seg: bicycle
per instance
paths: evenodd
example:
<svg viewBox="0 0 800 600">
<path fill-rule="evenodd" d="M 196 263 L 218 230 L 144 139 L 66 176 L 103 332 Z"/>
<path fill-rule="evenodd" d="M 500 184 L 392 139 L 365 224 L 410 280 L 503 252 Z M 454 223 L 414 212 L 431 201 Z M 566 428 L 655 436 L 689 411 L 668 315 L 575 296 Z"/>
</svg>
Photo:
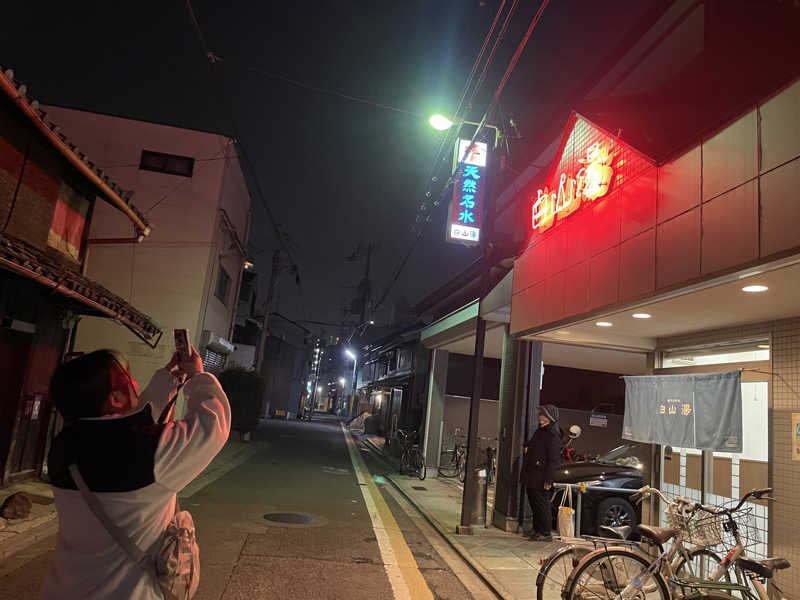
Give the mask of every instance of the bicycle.
<svg viewBox="0 0 800 600">
<path fill-rule="evenodd" d="M 677 587 L 702 591 L 689 595 L 718 600 L 731 600 L 735 598 L 718 590 L 737 591 L 747 596 L 746 600 L 758 600 L 743 582 L 744 573 L 759 569 L 762 574 L 770 574 L 776 569 L 788 567 L 788 561 L 781 559 L 760 562 L 743 559 L 745 544 L 734 516 L 750 498 L 762 499 L 772 490 L 749 491 L 734 508 L 708 507 L 679 498 L 668 506 L 668 515 L 671 527 L 638 526 L 640 534 L 662 549 L 654 559 L 634 550 L 619 546 L 610 547 L 592 552 L 584 557 L 571 573 L 564 588 L 563 600 L 575 600 L 587 598 L 613 598 L 617 600 L 628 600 L 648 598 L 655 600 L 671 600 Z M 723 544 L 722 530 L 731 533 L 735 542 L 734 546 L 709 574 L 704 568 L 700 576 L 672 568 L 672 562 L 684 542 L 699 544 L 704 558 L 717 561 L 718 557 L 707 548 Z M 766 591 L 754 585 L 761 600 L 768 600 Z M 729 569 L 733 565 L 738 583 L 731 583 Z M 670 550 L 663 550 L 663 545 L 673 540 Z M 707 518 L 697 517 L 701 511 L 712 515 Z M 715 590 L 711 595 L 706 591 Z"/>
<path fill-rule="evenodd" d="M 650 557 L 664 550 L 661 544 L 644 535 L 641 542 L 626 541 L 632 529 L 628 526 L 620 527 L 601 526 L 598 531 L 604 535 L 600 537 L 590 536 L 569 539 L 557 538 L 557 541 L 568 542 L 565 546 L 558 549 L 545 560 L 537 578 L 537 599 L 543 600 L 557 588 L 559 597 L 565 589 L 572 573 L 581 561 L 591 553 L 609 550 L 609 544 L 622 545 L 646 557 Z M 716 554 L 704 547 L 698 546 L 690 549 L 685 546 L 681 537 L 673 545 L 671 558 L 664 563 L 670 570 L 669 574 L 681 574 L 688 571 L 691 576 L 700 573 L 707 574 L 709 565 L 717 566 L 723 561 Z M 688 502 L 681 498 L 671 501 L 660 491 L 645 485 L 633 495 L 632 499 L 639 503 L 649 496 L 657 496 L 664 500 L 672 513 L 679 513 Z"/>
<path fill-rule="evenodd" d="M 425 479 L 427 473 L 427 469 L 422 451 L 418 442 L 418 432 L 414 431 L 409 432 L 399 429 L 394 434 L 401 445 L 401 464 L 400 473 L 407 475 L 415 475 L 421 480 Z"/>
<path fill-rule="evenodd" d="M 457 477 L 463 483 L 465 475 L 466 463 L 466 445 L 457 443 L 456 438 L 463 437 L 460 428 L 455 428 L 453 435 L 453 447 L 442 451 L 440 456 L 439 475 L 446 478 L 452 478 Z"/>
</svg>

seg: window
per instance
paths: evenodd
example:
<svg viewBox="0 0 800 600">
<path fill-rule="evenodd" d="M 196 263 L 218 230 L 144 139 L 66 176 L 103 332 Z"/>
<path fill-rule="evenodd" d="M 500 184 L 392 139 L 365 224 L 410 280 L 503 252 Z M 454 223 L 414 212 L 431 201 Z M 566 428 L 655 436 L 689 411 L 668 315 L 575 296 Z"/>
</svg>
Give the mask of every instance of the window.
<svg viewBox="0 0 800 600">
<path fill-rule="evenodd" d="M 227 305 L 227 302 L 231 278 L 220 264 L 218 275 L 215 292 L 215 295 L 222 303 Z"/>
<path fill-rule="evenodd" d="M 188 177 L 192 177 L 194 164 L 194 158 L 151 151 L 143 149 L 139 169 L 178 175 Z"/>
</svg>

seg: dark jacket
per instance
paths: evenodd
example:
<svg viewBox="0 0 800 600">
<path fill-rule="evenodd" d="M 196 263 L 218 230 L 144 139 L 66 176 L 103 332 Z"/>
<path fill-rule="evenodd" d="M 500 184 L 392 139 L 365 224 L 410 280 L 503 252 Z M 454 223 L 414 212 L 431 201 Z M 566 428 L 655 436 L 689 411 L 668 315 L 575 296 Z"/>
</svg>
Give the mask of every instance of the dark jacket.
<svg viewBox="0 0 800 600">
<path fill-rule="evenodd" d="M 547 426 L 538 428 L 525 446 L 528 450 L 524 456 L 522 477 L 522 481 L 526 487 L 539 489 L 543 488 L 545 483 L 552 483 L 561 462 L 561 450 L 560 429 L 555 422 Z"/>
</svg>

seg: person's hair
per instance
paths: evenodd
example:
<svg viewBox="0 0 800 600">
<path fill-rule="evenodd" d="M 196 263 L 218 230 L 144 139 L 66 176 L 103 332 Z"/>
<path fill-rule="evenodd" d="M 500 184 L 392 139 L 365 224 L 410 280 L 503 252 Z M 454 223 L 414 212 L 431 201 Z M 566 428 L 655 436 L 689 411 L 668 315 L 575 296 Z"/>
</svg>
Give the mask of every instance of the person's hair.
<svg viewBox="0 0 800 600">
<path fill-rule="evenodd" d="M 54 373 L 50 381 L 49 394 L 57 410 L 66 421 L 102 416 L 111 392 L 121 389 L 126 389 L 129 381 L 127 362 L 123 356 L 112 350 L 102 349 L 79 357 L 60 365 Z"/>
</svg>

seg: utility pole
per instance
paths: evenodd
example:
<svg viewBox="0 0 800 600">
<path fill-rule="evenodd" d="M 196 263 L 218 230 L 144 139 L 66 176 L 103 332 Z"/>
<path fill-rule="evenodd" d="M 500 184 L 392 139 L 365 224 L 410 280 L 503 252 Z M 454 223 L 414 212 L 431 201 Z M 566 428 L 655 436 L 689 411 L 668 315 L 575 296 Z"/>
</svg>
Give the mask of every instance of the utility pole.
<svg viewBox="0 0 800 600">
<path fill-rule="evenodd" d="M 366 319 L 368 306 L 371 299 L 371 285 L 370 276 L 371 256 L 373 249 L 373 245 L 371 241 L 367 247 L 367 252 L 364 278 L 362 282 L 362 306 L 360 318 L 360 323 L 364 323 Z"/>
<path fill-rule="evenodd" d="M 269 317 L 271 310 L 272 300 L 280 269 L 280 250 L 276 249 L 273 253 L 270 281 L 264 308 L 264 314 L 262 324 L 262 333 L 259 345 L 256 362 L 256 372 L 260 374 L 263 363 L 268 335 L 268 327 Z"/>
<path fill-rule="evenodd" d="M 473 374 L 468 426 L 466 466 L 460 525 L 456 528 L 458 534 L 472 534 L 474 526 L 485 527 L 487 507 L 478 486 L 478 471 L 482 461 L 478 455 L 478 435 L 479 415 L 483 384 L 483 370 L 486 321 L 480 315 L 481 303 L 489 291 L 493 251 L 494 209 L 493 182 L 499 173 L 492 172 L 500 168 L 500 161 L 495 157 L 498 147 L 496 135 L 495 144 L 489 160 L 490 168 L 487 172 L 489 184 L 487 192 L 485 225 L 481 234 L 481 276 L 478 303 L 478 314 L 476 322 Z"/>
</svg>

